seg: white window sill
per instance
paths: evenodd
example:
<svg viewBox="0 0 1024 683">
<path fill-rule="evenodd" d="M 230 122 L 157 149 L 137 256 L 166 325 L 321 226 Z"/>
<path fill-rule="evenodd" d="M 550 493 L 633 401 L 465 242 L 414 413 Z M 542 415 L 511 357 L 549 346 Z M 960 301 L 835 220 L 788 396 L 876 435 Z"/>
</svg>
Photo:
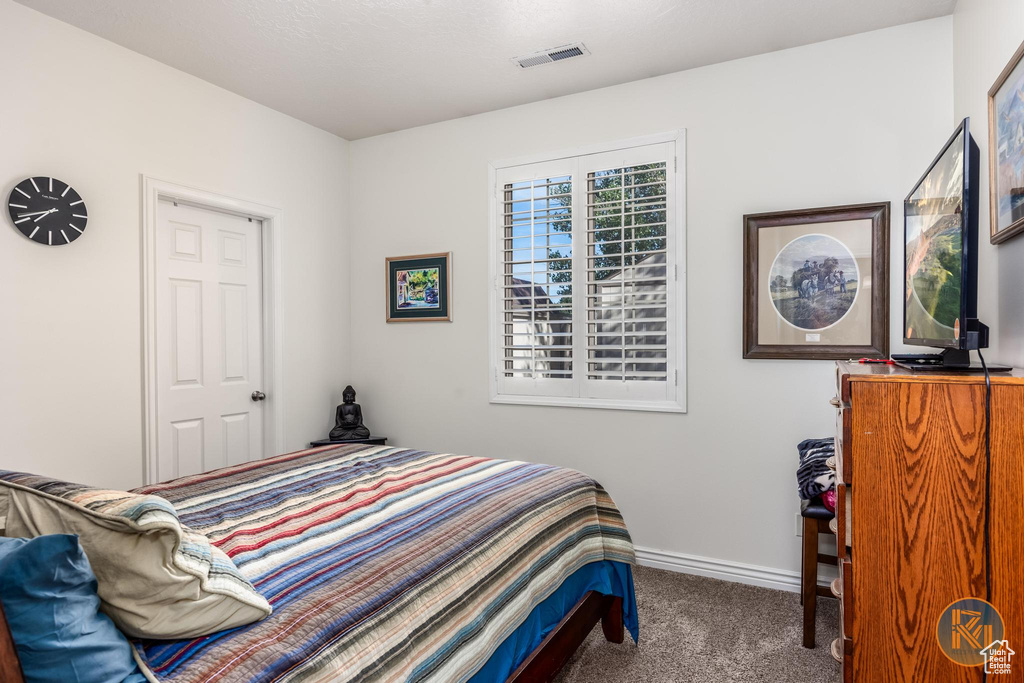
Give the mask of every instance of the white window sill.
<svg viewBox="0 0 1024 683">
<path fill-rule="evenodd" d="M 497 404 L 584 408 L 640 411 L 647 412 L 686 413 L 685 405 L 675 401 L 638 401 L 602 399 L 514 395 L 491 396 L 490 403 Z"/>
</svg>

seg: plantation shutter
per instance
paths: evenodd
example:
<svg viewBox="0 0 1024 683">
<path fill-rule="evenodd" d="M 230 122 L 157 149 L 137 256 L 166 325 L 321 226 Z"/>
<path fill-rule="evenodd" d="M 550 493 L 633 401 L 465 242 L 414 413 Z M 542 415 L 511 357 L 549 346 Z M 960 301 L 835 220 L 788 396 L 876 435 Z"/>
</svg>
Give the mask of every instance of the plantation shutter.
<svg viewBox="0 0 1024 683">
<path fill-rule="evenodd" d="M 536 165 L 504 174 L 500 184 L 499 303 L 501 309 L 498 374 L 507 393 L 533 395 L 573 396 L 574 316 L 572 298 L 573 276 L 573 163 L 563 161 Z"/>
<path fill-rule="evenodd" d="M 677 260 L 682 252 L 682 232 L 672 228 L 679 222 L 681 207 L 675 206 L 675 141 L 605 151 L 547 162 L 504 167 L 496 170 L 496 241 L 493 356 L 496 397 L 537 397 L 539 403 L 667 410 L 679 410 L 682 403 L 677 374 L 682 364 L 683 303 Z"/>
<path fill-rule="evenodd" d="M 675 236 L 669 234 L 670 162 L 674 161 L 671 145 L 663 144 L 592 155 L 581 159 L 580 176 L 585 182 L 586 222 L 586 343 L 585 396 L 634 400 L 666 400 L 673 393 L 668 386 L 674 379 L 674 365 L 669 340 L 674 322 L 671 280 L 675 280 L 675 262 L 670 256 Z"/>
</svg>

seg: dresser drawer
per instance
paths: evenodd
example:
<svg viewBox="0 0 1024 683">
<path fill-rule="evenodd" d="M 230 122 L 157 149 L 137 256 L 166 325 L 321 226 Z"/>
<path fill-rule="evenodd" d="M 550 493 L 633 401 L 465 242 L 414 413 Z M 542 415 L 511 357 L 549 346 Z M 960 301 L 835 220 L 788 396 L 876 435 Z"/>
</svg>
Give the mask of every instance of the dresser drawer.
<svg viewBox="0 0 1024 683">
<path fill-rule="evenodd" d="M 845 484 L 839 483 L 836 488 L 837 495 L 836 502 L 836 515 L 831 526 L 837 537 L 837 555 L 840 560 L 850 559 L 852 548 L 852 507 L 853 489 Z"/>
<path fill-rule="evenodd" d="M 839 562 L 839 584 L 841 588 L 840 603 L 842 630 L 844 634 L 853 634 L 853 605 L 854 601 L 853 584 L 853 567 L 852 562 L 848 559 Z"/>
<path fill-rule="evenodd" d="M 837 364 L 836 371 L 836 394 L 844 403 L 850 403 L 850 375 L 843 371 L 842 364 Z"/>
<path fill-rule="evenodd" d="M 838 640 L 842 656 L 841 660 L 843 673 L 843 680 L 848 681 L 852 680 L 853 641 L 851 637 L 853 616 L 852 607 L 852 587 L 851 572 L 852 564 L 847 559 L 839 563 L 839 582 L 841 586 L 839 599 L 840 615 L 840 636 Z"/>
<path fill-rule="evenodd" d="M 836 658 L 841 662 L 842 676 L 843 683 L 852 683 L 853 679 L 853 641 L 847 634 L 843 625 L 844 621 L 848 618 L 845 614 L 843 605 L 840 602 L 840 635 L 835 644 L 839 651 Z"/>
<path fill-rule="evenodd" d="M 841 397 L 836 397 L 831 400 L 831 404 L 836 408 L 835 451 L 837 459 L 837 481 L 849 484 L 853 484 L 853 464 L 851 456 L 852 450 L 851 446 L 852 436 L 852 406 L 842 401 Z"/>
<path fill-rule="evenodd" d="M 852 620 L 853 614 L 852 563 L 848 559 L 838 563 L 838 577 L 832 581 L 830 588 L 831 592 L 840 602 L 841 625 L 843 634 L 851 634 L 853 630 Z"/>
<path fill-rule="evenodd" d="M 840 632 L 839 637 L 832 642 L 830 646 L 832 657 L 841 663 L 842 677 L 843 683 L 852 683 L 853 679 L 853 642 L 851 638 L 847 636 L 843 626 L 843 621 L 845 617 L 842 603 L 840 603 Z"/>
</svg>

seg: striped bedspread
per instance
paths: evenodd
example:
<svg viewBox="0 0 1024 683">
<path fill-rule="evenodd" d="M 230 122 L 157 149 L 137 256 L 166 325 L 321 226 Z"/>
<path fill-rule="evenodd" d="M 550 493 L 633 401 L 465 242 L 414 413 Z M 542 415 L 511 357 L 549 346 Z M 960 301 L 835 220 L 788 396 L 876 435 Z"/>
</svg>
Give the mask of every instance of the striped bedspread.
<svg viewBox="0 0 1024 683">
<path fill-rule="evenodd" d="M 308 450 L 138 489 L 170 500 L 184 524 L 207 535 L 215 547 L 222 549 L 273 607 L 273 614 L 261 622 L 190 641 L 135 642 L 137 656 L 152 681 L 234 681 L 467 680 L 536 606 L 582 565 L 603 560 L 633 563 L 633 547 L 619 511 L 600 485 L 576 471 L 551 466 L 386 447 L 352 445 Z"/>
</svg>

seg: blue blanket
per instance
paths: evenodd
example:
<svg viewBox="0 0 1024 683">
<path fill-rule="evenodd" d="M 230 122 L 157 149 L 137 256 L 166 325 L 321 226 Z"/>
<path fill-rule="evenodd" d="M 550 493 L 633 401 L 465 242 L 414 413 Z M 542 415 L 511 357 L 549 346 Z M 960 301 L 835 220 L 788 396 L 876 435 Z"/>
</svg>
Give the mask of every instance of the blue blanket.
<svg viewBox="0 0 1024 683">
<path fill-rule="evenodd" d="M 486 683 L 506 681 L 509 676 L 545 638 L 584 595 L 590 590 L 623 598 L 623 621 L 634 641 L 638 642 L 638 619 L 631 565 L 610 561 L 604 561 L 586 565 L 574 573 L 550 596 L 539 604 L 526 619 L 498 648 L 483 667 L 470 679 L 470 683 Z"/>
</svg>

